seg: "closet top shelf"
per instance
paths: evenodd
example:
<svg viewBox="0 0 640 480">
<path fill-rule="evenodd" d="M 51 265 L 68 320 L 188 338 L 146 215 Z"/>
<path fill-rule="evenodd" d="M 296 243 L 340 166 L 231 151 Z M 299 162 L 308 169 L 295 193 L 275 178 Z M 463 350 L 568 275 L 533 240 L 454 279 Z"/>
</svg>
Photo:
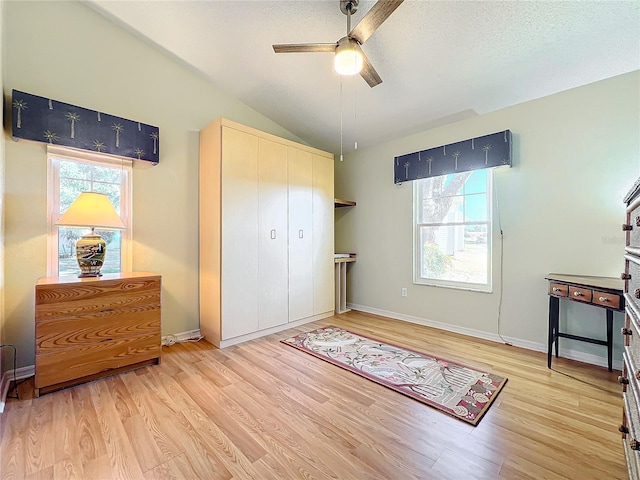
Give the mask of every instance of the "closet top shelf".
<svg viewBox="0 0 640 480">
<path fill-rule="evenodd" d="M 354 206 L 356 205 L 356 202 L 354 201 L 338 199 L 336 197 L 335 202 L 335 208 L 343 207 Z"/>
</svg>

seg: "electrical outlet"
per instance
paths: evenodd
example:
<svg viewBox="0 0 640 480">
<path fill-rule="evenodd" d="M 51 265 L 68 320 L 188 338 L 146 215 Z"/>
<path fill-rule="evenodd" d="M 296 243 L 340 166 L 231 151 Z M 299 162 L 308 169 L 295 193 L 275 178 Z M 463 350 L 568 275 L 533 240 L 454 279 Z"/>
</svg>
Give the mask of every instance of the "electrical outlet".
<svg viewBox="0 0 640 480">
<path fill-rule="evenodd" d="M 402 297 L 407 297 L 407 289 L 402 287 L 401 292 Z"/>
</svg>

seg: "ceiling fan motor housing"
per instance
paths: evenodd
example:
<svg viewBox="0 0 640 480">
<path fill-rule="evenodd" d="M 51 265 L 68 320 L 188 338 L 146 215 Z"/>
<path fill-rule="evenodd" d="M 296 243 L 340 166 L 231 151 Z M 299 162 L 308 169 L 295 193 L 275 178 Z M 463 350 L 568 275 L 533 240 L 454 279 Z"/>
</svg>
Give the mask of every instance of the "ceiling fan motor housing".
<svg viewBox="0 0 640 480">
<path fill-rule="evenodd" d="M 340 0 L 340 10 L 341 10 L 343 14 L 348 15 L 350 10 L 351 14 L 356 13 L 359 0 Z"/>
</svg>

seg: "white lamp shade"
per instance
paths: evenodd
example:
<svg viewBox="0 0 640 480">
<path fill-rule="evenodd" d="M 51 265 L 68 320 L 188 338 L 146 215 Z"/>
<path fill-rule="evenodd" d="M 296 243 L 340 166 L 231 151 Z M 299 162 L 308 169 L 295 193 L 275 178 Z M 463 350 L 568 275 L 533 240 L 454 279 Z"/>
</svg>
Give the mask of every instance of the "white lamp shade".
<svg viewBox="0 0 640 480">
<path fill-rule="evenodd" d="M 104 229 L 124 229 L 125 226 L 110 201 L 108 197 L 104 194 L 92 192 L 82 192 L 67 210 L 66 212 L 61 215 L 56 224 L 60 226 L 81 227 L 92 227 Z"/>
<path fill-rule="evenodd" d="M 341 75 L 354 75 L 361 72 L 363 65 L 363 57 L 356 41 L 345 37 L 338 42 L 338 46 L 336 48 L 334 60 L 334 67 L 337 73 Z"/>
</svg>

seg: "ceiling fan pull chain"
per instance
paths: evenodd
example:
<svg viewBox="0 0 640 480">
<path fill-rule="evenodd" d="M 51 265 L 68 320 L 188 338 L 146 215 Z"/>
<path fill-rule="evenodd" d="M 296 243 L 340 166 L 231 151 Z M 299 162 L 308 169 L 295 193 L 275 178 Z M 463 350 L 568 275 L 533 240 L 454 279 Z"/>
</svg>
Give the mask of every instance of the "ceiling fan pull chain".
<svg viewBox="0 0 640 480">
<path fill-rule="evenodd" d="M 342 163 L 343 159 L 343 107 L 342 103 L 343 99 L 343 83 L 342 76 L 340 76 L 340 160 Z"/>
<path fill-rule="evenodd" d="M 357 134 L 357 86 L 355 80 L 355 76 L 354 78 L 353 84 L 354 90 L 354 149 L 356 150 L 358 149 Z"/>
</svg>

